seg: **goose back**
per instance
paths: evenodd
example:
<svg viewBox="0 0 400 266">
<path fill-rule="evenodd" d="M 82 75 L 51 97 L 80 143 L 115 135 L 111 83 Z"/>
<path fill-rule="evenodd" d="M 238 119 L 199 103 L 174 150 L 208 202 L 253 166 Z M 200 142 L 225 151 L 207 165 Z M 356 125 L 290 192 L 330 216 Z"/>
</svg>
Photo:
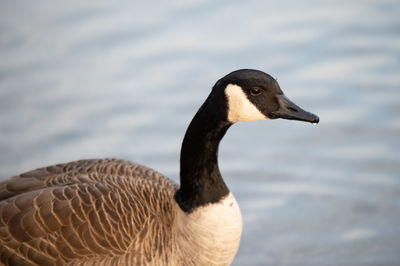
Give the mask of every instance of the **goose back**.
<svg viewBox="0 0 400 266">
<path fill-rule="evenodd" d="M 172 198 L 178 187 L 175 183 L 154 170 L 128 161 L 111 159 L 84 160 L 37 169 L 11 178 L 0 183 L 0 238 L 1 242 L 0 257 L 2 261 L 12 265 L 63 265 L 79 263 L 85 265 L 103 265 L 119 263 L 129 265 L 141 265 L 156 261 L 168 262 L 167 249 L 172 247 L 172 225 L 174 215 Z"/>
</svg>

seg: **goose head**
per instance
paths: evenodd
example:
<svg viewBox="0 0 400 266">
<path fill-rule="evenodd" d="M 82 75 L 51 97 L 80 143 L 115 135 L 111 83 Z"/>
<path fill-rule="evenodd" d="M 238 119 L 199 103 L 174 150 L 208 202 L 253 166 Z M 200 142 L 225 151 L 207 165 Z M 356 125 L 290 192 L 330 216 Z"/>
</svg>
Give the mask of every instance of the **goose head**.
<svg viewBox="0 0 400 266">
<path fill-rule="evenodd" d="M 248 69 L 243 69 L 232 72 L 221 79 L 213 86 L 212 94 L 219 95 L 224 95 L 226 103 L 226 120 L 231 123 L 242 121 L 267 120 L 280 118 L 292 120 L 297 120 L 315 123 L 319 122 L 318 116 L 304 110 L 295 104 L 285 96 L 276 80 L 269 75 L 261 71 Z"/>
</svg>

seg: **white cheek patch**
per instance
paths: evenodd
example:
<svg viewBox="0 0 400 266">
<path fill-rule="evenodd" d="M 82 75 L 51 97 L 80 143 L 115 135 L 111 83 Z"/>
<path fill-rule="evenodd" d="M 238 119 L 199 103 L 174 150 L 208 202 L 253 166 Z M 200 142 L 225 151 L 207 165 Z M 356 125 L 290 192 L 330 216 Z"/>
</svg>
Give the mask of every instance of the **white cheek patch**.
<svg viewBox="0 0 400 266">
<path fill-rule="evenodd" d="M 232 84 L 228 84 L 228 85 L 225 89 L 225 93 L 227 97 L 228 101 L 228 120 L 233 123 L 239 121 L 246 121 L 265 120 L 269 119 L 265 115 L 261 113 L 257 107 L 252 103 L 249 100 L 245 94 L 240 86 Z"/>
</svg>

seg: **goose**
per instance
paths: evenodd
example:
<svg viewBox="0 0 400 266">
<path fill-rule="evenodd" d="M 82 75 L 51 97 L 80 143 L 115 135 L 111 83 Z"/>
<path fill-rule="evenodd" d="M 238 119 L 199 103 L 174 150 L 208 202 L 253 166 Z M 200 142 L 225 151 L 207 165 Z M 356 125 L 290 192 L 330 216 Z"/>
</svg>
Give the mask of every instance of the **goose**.
<svg viewBox="0 0 400 266">
<path fill-rule="evenodd" d="M 260 70 L 242 69 L 228 74 L 216 82 L 209 95 L 192 120 L 183 139 L 180 160 L 180 186 L 156 171 L 130 161 L 115 159 L 90 159 L 49 166 L 8 178 L 0 183 L 0 262 L 5 265 L 230 265 L 238 249 L 242 230 L 242 218 L 238 204 L 222 178 L 218 165 L 218 148 L 221 140 L 231 125 L 239 121 L 266 120 L 280 118 L 318 123 L 320 118 L 296 105 L 285 96 L 274 78 Z"/>
</svg>

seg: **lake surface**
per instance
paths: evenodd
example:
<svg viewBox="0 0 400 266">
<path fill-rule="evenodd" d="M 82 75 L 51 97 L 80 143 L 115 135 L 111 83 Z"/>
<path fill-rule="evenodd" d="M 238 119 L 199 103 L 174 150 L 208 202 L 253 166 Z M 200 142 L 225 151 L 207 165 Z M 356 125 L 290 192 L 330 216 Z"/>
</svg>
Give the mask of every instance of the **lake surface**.
<svg viewBox="0 0 400 266">
<path fill-rule="evenodd" d="M 42 166 L 85 158 L 117 157 L 145 164 L 178 181 L 179 177 L 179 149 L 186 127 L 216 81 L 227 73 L 240 68 L 260 69 L 276 77 L 286 95 L 303 108 L 319 115 L 322 122 L 317 125 L 281 120 L 238 123 L 229 130 L 220 147 L 220 167 L 226 182 L 237 198 L 243 214 L 244 226 L 241 244 L 233 265 L 400 265 L 400 1 L 395 1 L 186 1 L 109 1 L 1 1 L 0 9 L 0 179 Z"/>
</svg>

